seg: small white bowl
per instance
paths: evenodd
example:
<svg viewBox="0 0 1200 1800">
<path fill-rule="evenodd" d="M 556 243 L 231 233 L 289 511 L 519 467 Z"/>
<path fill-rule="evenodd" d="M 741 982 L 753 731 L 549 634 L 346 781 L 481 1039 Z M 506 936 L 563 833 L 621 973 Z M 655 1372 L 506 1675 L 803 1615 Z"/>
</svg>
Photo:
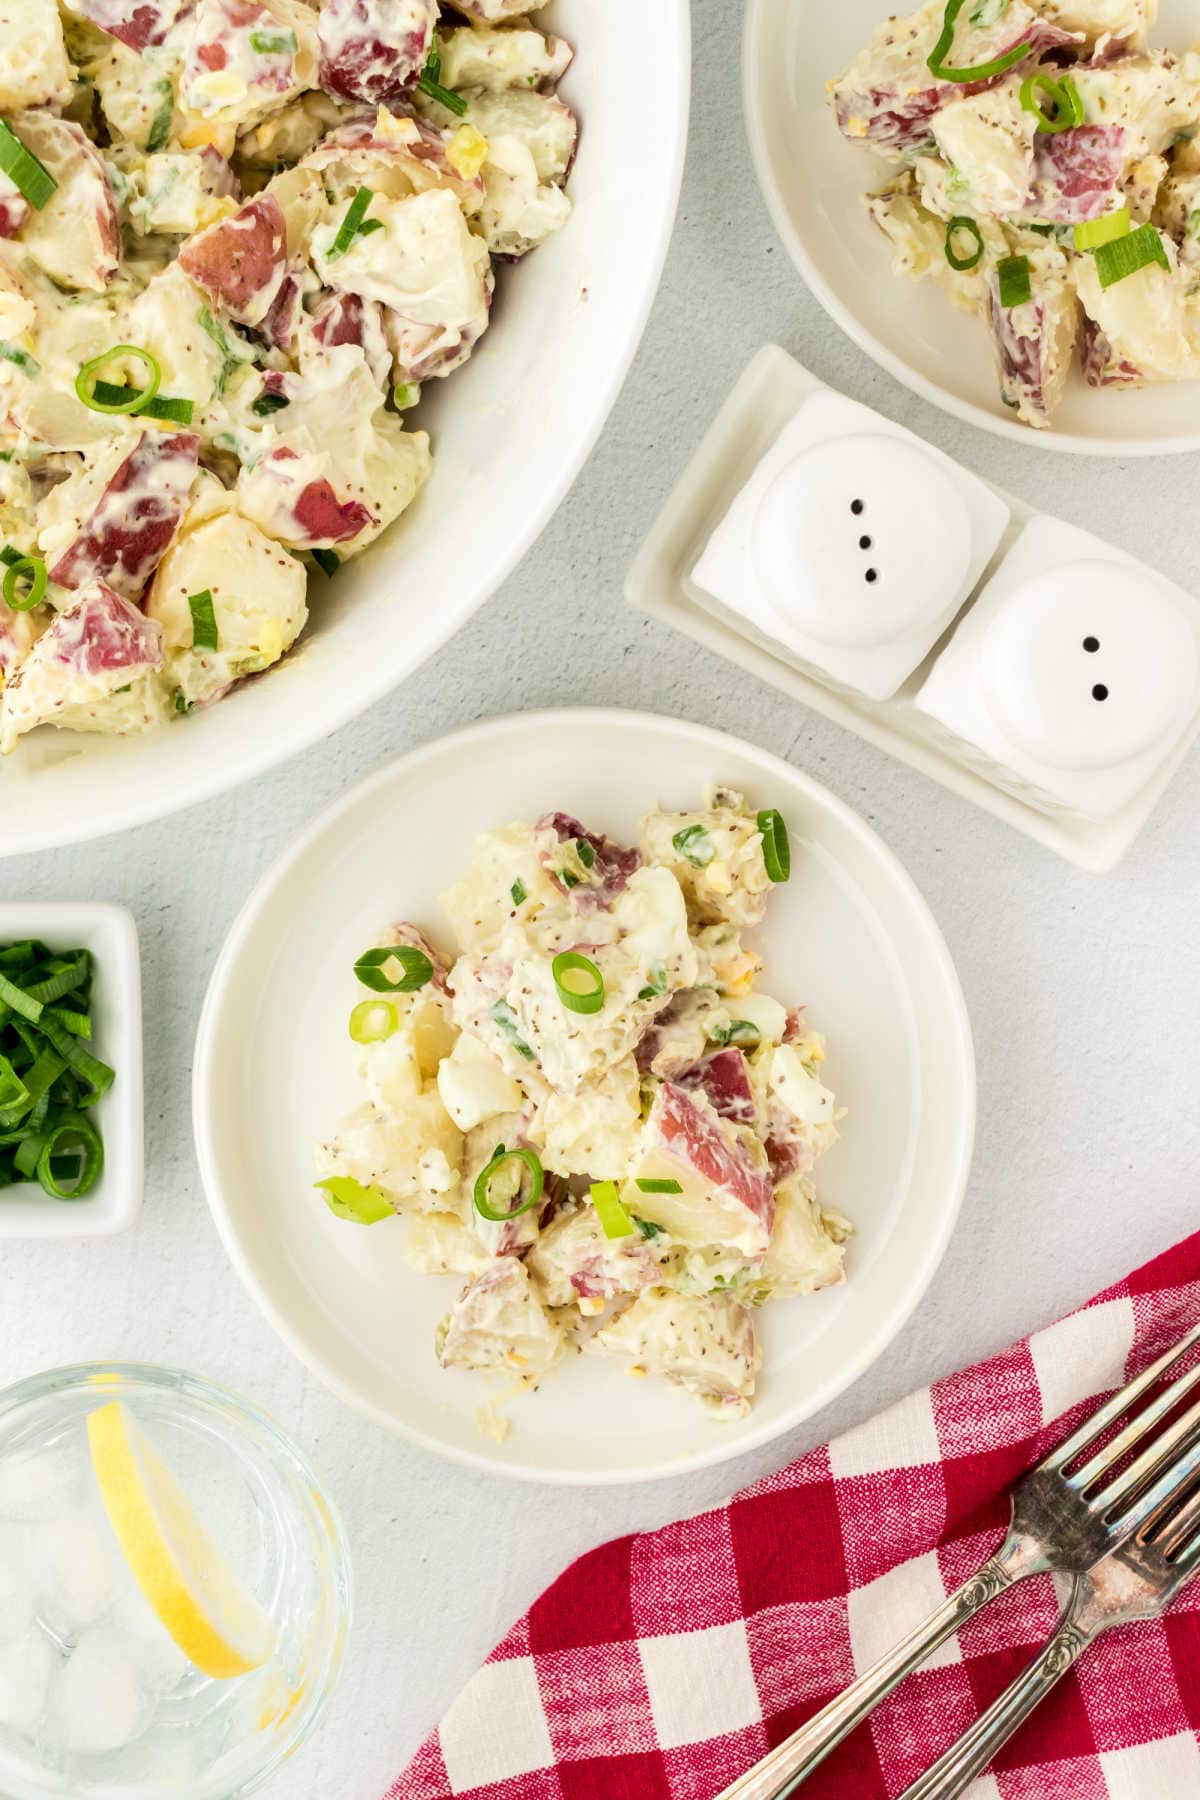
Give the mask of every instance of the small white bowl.
<svg viewBox="0 0 1200 1800">
<path fill-rule="evenodd" d="M 111 1235 L 129 1228 L 141 1208 L 144 1186 L 144 1117 L 140 962 L 136 927 L 131 914 L 120 906 L 94 902 L 0 902 L 0 947 L 28 938 L 43 939 L 54 951 L 86 947 L 94 956 L 93 1005 L 94 1039 L 88 1047 L 117 1071 L 115 1082 L 93 1112 L 104 1146 L 104 1168 L 98 1185 L 78 1202 L 55 1200 L 35 1182 L 0 1188 L 0 1238 L 76 1238 Z"/>
<path fill-rule="evenodd" d="M 890 0 L 845 0 L 833 7 L 814 0 L 748 0 L 743 51 L 744 112 L 759 182 L 780 236 L 807 285 L 837 324 L 877 363 L 924 399 L 974 425 L 1034 448 L 1123 457 L 1200 450 L 1196 383 L 1166 383 L 1128 391 L 1090 389 L 1076 369 L 1050 429 L 1036 430 L 1016 422 L 1000 399 L 987 328 L 981 321 L 959 313 L 932 280 L 916 281 L 890 274 L 890 248 L 867 214 L 861 199 L 885 174 L 884 162 L 840 137 L 826 101 L 825 82 L 841 73 L 891 9 Z M 1155 45 L 1187 50 L 1195 38 L 1194 9 L 1184 0 L 1164 0 L 1152 37 Z"/>
<path fill-rule="evenodd" d="M 911 879 L 866 824 L 806 774 L 744 742 L 686 722 L 625 711 L 580 709 L 496 718 L 421 748 L 354 789 L 286 851 L 249 900 L 221 952 L 204 1006 L 195 1057 L 193 1105 L 198 1158 L 210 1205 L 234 1266 L 277 1333 L 337 1392 L 391 1428 L 472 1467 L 547 1482 L 596 1484 L 647 1480 L 718 1462 L 763 1443 L 807 1418 L 865 1372 L 919 1303 L 949 1239 L 967 1178 L 974 1126 L 974 1060 L 966 1010 L 947 947 Z M 598 1358 L 574 1357 L 535 1393 L 516 1395 L 461 1370 L 442 1370 L 433 1350 L 435 1328 L 462 1283 L 417 1275 L 406 1265 L 401 1221 L 361 1229 L 338 1222 L 313 1194 L 313 1141 L 361 1098 L 346 1026 L 355 957 L 385 922 L 408 917 L 450 942 L 436 896 L 470 866 L 477 832 L 560 808 L 628 841 L 654 803 L 686 807 L 714 780 L 742 788 L 756 805 L 778 805 L 792 832 L 793 870 L 756 935 L 780 998 L 810 1003 L 813 1023 L 828 1033 L 830 1082 L 849 1109 L 841 1141 L 823 1158 L 816 1177 L 825 1203 L 856 1220 L 846 1286 L 767 1307 L 761 1316 L 766 1358 L 756 1410 L 747 1421 L 717 1423 L 666 1383 L 634 1382 Z M 514 1428 L 501 1444 L 479 1429 L 477 1410 L 498 1397 Z"/>
</svg>

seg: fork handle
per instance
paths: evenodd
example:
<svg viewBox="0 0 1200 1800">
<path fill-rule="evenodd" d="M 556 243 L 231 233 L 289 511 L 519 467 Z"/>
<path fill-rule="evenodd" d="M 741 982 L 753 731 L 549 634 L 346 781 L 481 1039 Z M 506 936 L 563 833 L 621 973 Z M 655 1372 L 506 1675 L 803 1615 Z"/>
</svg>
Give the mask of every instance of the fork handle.
<svg viewBox="0 0 1200 1800">
<path fill-rule="evenodd" d="M 1010 1537 L 985 1565 L 914 1630 L 837 1697 L 720 1794 L 716 1800 L 779 1800 L 793 1791 L 893 1689 L 969 1619 L 1017 1581 L 1038 1568 L 1026 1541 Z"/>
<path fill-rule="evenodd" d="M 1044 1649 L 998 1699 L 923 1775 L 905 1789 L 899 1800 L 957 1800 L 987 1767 L 998 1751 L 1104 1628 L 1104 1623 L 1086 1624 L 1077 1615 L 1070 1605 Z"/>
</svg>

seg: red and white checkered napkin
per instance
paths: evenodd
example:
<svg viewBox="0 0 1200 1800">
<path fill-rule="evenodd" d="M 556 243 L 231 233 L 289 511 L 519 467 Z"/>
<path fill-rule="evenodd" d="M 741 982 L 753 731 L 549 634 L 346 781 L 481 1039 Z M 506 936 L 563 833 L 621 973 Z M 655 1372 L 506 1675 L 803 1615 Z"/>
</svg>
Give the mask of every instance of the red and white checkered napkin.
<svg viewBox="0 0 1200 1800">
<path fill-rule="evenodd" d="M 1007 1488 L 1107 1391 L 1120 1385 L 1200 1318 L 1200 1233 L 1074 1313 L 990 1360 L 940 1382 L 708 1512 L 656 1532 L 611 1542 L 578 1560 L 534 1605 L 469 1684 L 386 1800 L 709 1800 L 898 1640 L 995 1549 L 1007 1518 Z M 1200 1800 L 1200 1581 L 1160 1621 L 1113 1631 L 1086 1655 L 971 1791 L 972 1800 Z M 897 1795 L 1004 1687 L 1052 1629 L 1058 1610 L 1051 1580 L 1040 1577 L 1006 1595 L 906 1682 L 802 1788 L 807 1800 L 884 1800 Z"/>
</svg>

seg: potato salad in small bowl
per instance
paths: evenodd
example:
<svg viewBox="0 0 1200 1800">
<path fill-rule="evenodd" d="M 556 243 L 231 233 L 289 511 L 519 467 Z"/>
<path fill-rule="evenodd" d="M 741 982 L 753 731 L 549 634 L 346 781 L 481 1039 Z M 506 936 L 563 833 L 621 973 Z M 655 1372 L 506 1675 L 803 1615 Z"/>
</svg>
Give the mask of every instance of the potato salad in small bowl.
<svg viewBox="0 0 1200 1800">
<path fill-rule="evenodd" d="M 403 1212 L 412 1267 L 462 1282 L 430 1348 L 444 1367 L 501 1373 L 535 1387 L 573 1352 L 602 1356 L 632 1378 L 665 1377 L 722 1420 L 749 1414 L 761 1359 L 754 1309 L 841 1282 L 849 1221 L 819 1204 L 813 1165 L 837 1137 L 835 1095 L 823 1084 L 824 1041 L 799 1008 L 757 986 L 762 967 L 751 936 L 791 868 L 787 829 L 778 811 L 749 807 L 741 793 L 716 787 L 696 811 L 648 813 L 635 846 L 618 844 L 561 811 L 482 835 L 472 869 L 442 899 L 450 930 L 437 945 L 407 922 L 388 930 L 355 964 L 365 996 L 349 1015 L 366 1097 L 318 1152 L 319 1191 L 339 1217 L 366 1226 Z M 485 1426 L 504 1431 L 503 1415 L 485 1413 Z"/>
</svg>

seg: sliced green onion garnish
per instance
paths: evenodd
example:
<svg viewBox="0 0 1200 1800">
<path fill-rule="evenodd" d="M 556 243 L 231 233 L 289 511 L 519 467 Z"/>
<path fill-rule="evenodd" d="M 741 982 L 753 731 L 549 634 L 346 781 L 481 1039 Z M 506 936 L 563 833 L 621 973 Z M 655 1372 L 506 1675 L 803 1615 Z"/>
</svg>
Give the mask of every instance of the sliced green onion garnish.
<svg viewBox="0 0 1200 1800">
<path fill-rule="evenodd" d="M 1146 223 L 1129 233 L 1099 246 L 1093 255 L 1101 287 L 1106 288 L 1153 263 L 1169 270 L 1170 264 L 1159 233 L 1152 224 Z"/>
<path fill-rule="evenodd" d="M 961 272 L 974 269 L 982 258 L 984 247 L 982 234 L 975 220 L 967 215 L 955 215 L 947 224 L 944 247 L 946 260 L 954 270 Z M 974 243 L 974 249 L 965 256 L 959 256 L 954 247 L 954 239 L 957 233 L 970 233 Z"/>
<path fill-rule="evenodd" d="M 354 965 L 354 972 L 360 983 L 376 992 L 414 992 L 426 986 L 432 979 L 434 971 L 432 960 L 424 953 L 411 945 L 373 947 L 358 958 Z"/>
<path fill-rule="evenodd" d="M 259 54 L 268 55 L 295 54 L 298 44 L 295 32 L 288 28 L 273 32 L 268 30 L 252 31 L 249 36 L 250 47 Z"/>
<path fill-rule="evenodd" d="M 515 907 L 521 906 L 527 898 L 527 891 L 522 881 L 518 879 L 511 884 L 510 894 Z"/>
<path fill-rule="evenodd" d="M 413 407 L 420 401 L 420 385 L 413 383 L 400 383 L 393 387 L 393 403 L 397 410 L 403 411 Z"/>
<path fill-rule="evenodd" d="M 194 403 L 187 398 L 155 395 L 139 405 L 127 406 L 123 402 L 143 399 L 144 390 L 97 380 L 92 387 L 92 400 L 115 412 L 135 412 L 139 415 L 190 426 L 194 415 Z"/>
<path fill-rule="evenodd" d="M 251 410 L 256 416 L 265 417 L 290 405 L 290 399 L 285 395 L 270 393 L 263 393 L 253 402 Z"/>
<path fill-rule="evenodd" d="M 1032 47 L 1027 41 L 1018 44 L 999 57 L 973 67 L 948 67 L 943 60 L 953 44 L 955 22 L 966 0 L 948 0 L 943 20 L 942 31 L 927 61 L 927 66 L 938 79 L 953 83 L 962 83 L 986 80 L 1003 73 L 1029 55 Z"/>
<path fill-rule="evenodd" d="M 30 378 L 36 378 L 40 373 L 40 366 L 32 355 L 19 346 L 7 341 L 0 341 L 0 358 L 11 362 Z"/>
<path fill-rule="evenodd" d="M 368 208 L 374 196 L 371 189 L 362 185 L 356 192 L 327 252 L 327 261 L 344 255 L 361 231 Z"/>
<path fill-rule="evenodd" d="M 349 1177 L 329 1177 L 313 1185 L 323 1194 L 329 1209 L 341 1219 L 365 1225 L 371 1225 L 392 1215 L 394 1210 L 382 1190 L 374 1186 L 366 1186 Z"/>
<path fill-rule="evenodd" d="M 606 1238 L 615 1239 L 632 1235 L 638 1228 L 621 1202 L 616 1183 L 611 1180 L 591 1183 L 590 1193 L 600 1224 Z"/>
<path fill-rule="evenodd" d="M 42 558 L 28 554 L 20 558 L 6 568 L 0 590 L 7 605 L 12 611 L 21 612 L 30 611 L 42 601 L 47 590 L 48 580 L 46 565 Z M 29 588 L 24 593 L 18 593 L 18 583 L 29 581 Z"/>
<path fill-rule="evenodd" d="M 522 1215 L 541 1200 L 544 1187 L 544 1169 L 535 1151 L 523 1148 L 507 1150 L 501 1144 L 475 1180 L 473 1195 L 475 1208 L 482 1218 L 492 1223 L 502 1223 Z M 498 1206 L 494 1201 L 507 1201 L 511 1204 Z"/>
<path fill-rule="evenodd" d="M 534 1052 L 530 1045 L 521 1038 L 519 1023 L 512 1009 L 506 1002 L 501 1000 L 495 1003 L 489 1011 L 489 1016 L 521 1056 L 530 1061 L 534 1060 Z"/>
<path fill-rule="evenodd" d="M 648 1179 L 638 1178 L 635 1183 L 639 1190 L 645 1193 L 679 1194 L 683 1192 L 681 1184 L 677 1181 L 670 1179 Z"/>
<path fill-rule="evenodd" d="M 42 210 L 57 189 L 57 181 L 39 160 L 24 144 L 6 121 L 0 121 L 0 170 L 14 183 L 31 207 L 38 211 Z"/>
<path fill-rule="evenodd" d="M 211 590 L 206 589 L 188 597 L 188 604 L 192 620 L 194 649 L 216 651 L 219 647 L 219 638 Z"/>
<path fill-rule="evenodd" d="M 574 1013 L 591 1015 L 599 1012 L 603 1007 L 605 996 L 604 976 L 594 961 L 582 954 L 568 951 L 560 953 L 552 961 L 552 973 L 556 989 L 565 1008 Z"/>
<path fill-rule="evenodd" d="M 692 866 L 702 868 L 714 859 L 717 850 L 703 825 L 695 823 L 672 835 L 673 848 Z"/>
<path fill-rule="evenodd" d="M 322 571 L 328 579 L 336 573 L 340 566 L 340 560 L 332 551 L 320 548 L 315 548 L 310 553 L 313 560 Z"/>
<path fill-rule="evenodd" d="M 761 836 L 763 856 L 769 878 L 774 883 L 784 883 L 790 878 L 790 844 L 785 823 L 779 811 L 773 808 L 758 811 L 756 823 Z"/>
<path fill-rule="evenodd" d="M 0 563 L 10 566 L 23 561 L 24 553 L 9 544 L 0 548 Z"/>
<path fill-rule="evenodd" d="M 1074 127 L 1083 122 L 1085 116 L 1083 103 L 1077 88 L 1068 75 L 1058 80 L 1043 70 L 1031 74 L 1022 82 L 1019 92 L 1020 106 L 1037 118 L 1036 131 L 1044 133 L 1057 133 Z M 1039 95 L 1044 95 L 1050 105 L 1050 111 L 1043 110 Z"/>
<path fill-rule="evenodd" d="M 116 415 L 131 414 L 145 407 L 157 393 L 162 377 L 161 365 L 150 352 L 138 346 L 118 344 L 83 365 L 75 379 L 75 391 L 81 402 L 90 409 L 99 413 Z M 95 396 L 95 380 L 100 370 L 112 362 L 132 358 L 140 361 L 149 373 L 145 388 L 122 390 L 129 397 L 117 402 L 104 402 Z"/>
<path fill-rule="evenodd" d="M 435 44 L 432 48 L 417 85 L 420 90 L 458 116 L 464 116 L 467 111 L 467 101 L 454 91 L 446 89 L 440 84 L 441 60 L 440 51 Z"/>
<path fill-rule="evenodd" d="M 649 972 L 649 979 L 647 985 L 640 989 L 637 996 L 638 1000 L 643 1000 L 658 997 L 668 992 L 669 984 L 665 965 L 661 962 L 653 964 Z"/>
<path fill-rule="evenodd" d="M 43 1139 L 36 1166 L 36 1175 L 47 1195 L 62 1200 L 79 1200 L 96 1185 L 104 1166 L 103 1146 L 99 1134 L 89 1120 L 79 1114 L 69 1114 Z M 68 1164 L 72 1178 L 63 1186 L 64 1163 Z"/>
<path fill-rule="evenodd" d="M 398 1027 L 398 1015 L 395 1007 L 388 1001 L 362 1001 L 352 1009 L 349 1020 L 349 1034 L 354 1043 L 365 1044 L 384 1041 L 394 1034 Z"/>
<path fill-rule="evenodd" d="M 167 78 L 154 83 L 150 91 L 159 96 L 159 105 L 151 123 L 146 144 L 147 153 L 153 154 L 162 150 L 169 140 L 175 109 L 175 95 L 172 83 Z"/>
<path fill-rule="evenodd" d="M 1128 207 L 1123 205 L 1099 218 L 1078 223 L 1074 226 L 1073 235 L 1075 248 L 1081 251 L 1094 250 L 1116 238 L 1127 235 L 1131 229 L 1131 220 Z"/>
<path fill-rule="evenodd" d="M 1010 308 L 1026 303 L 1031 297 L 1030 267 L 1028 257 L 1021 255 L 1003 258 L 997 266 L 1000 302 L 1003 307 Z"/>
</svg>

